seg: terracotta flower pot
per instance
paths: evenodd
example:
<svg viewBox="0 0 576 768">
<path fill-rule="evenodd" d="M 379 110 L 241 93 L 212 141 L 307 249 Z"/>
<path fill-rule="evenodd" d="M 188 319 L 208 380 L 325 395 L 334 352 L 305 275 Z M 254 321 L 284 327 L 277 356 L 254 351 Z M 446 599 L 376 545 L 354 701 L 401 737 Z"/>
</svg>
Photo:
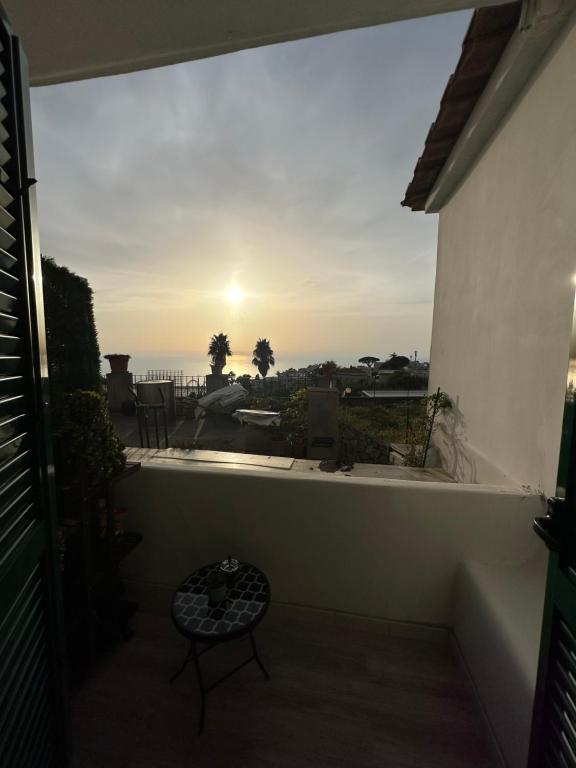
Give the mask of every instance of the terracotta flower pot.
<svg viewBox="0 0 576 768">
<path fill-rule="evenodd" d="M 128 363 L 131 357 L 130 355 L 124 354 L 110 354 L 103 357 L 108 360 L 110 364 L 112 374 L 113 373 L 124 373 L 128 372 Z"/>
<path fill-rule="evenodd" d="M 294 438 L 291 445 L 292 449 L 292 456 L 295 458 L 306 458 L 306 442 L 304 438 Z"/>
</svg>

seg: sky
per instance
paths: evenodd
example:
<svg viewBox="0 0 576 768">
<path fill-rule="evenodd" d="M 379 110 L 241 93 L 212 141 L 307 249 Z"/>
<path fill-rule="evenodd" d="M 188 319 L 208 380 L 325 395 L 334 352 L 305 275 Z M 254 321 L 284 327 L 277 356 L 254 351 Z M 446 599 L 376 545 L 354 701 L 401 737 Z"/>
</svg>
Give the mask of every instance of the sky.
<svg viewBox="0 0 576 768">
<path fill-rule="evenodd" d="M 277 370 L 332 359 L 344 365 L 366 355 L 406 354 L 418 350 L 420 359 L 428 360 L 433 303 L 437 217 L 408 211 L 400 205 L 450 73 L 454 70 L 470 14 L 465 12 L 317 37 L 138 73 L 32 89 L 32 101 L 41 251 L 89 280 L 93 290 L 101 353 L 131 353 L 131 371 L 143 374 L 147 368 L 183 368 L 187 374 L 206 373 L 208 338 L 219 331 L 228 333 L 234 355 L 227 367 L 237 373 L 252 372 L 251 351 L 258 336 L 268 337 L 276 354 Z"/>
</svg>

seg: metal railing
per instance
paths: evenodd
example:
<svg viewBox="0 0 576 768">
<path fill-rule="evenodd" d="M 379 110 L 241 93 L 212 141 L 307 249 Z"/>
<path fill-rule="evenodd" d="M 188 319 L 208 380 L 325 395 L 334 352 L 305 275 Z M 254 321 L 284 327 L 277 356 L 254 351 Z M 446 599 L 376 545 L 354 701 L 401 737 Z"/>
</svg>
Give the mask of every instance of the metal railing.
<svg viewBox="0 0 576 768">
<path fill-rule="evenodd" d="M 168 380 L 174 382 L 175 396 L 178 399 L 186 398 L 193 394 L 198 397 L 203 396 L 206 392 L 206 375 L 196 375 L 198 376 L 184 374 L 183 370 L 174 370 L 162 369 L 160 370 L 148 370 L 146 374 L 133 374 L 133 382 L 135 386 L 138 382 L 156 380 Z"/>
<path fill-rule="evenodd" d="M 178 399 L 186 398 L 193 394 L 199 398 L 206 393 L 206 375 L 186 375 L 183 370 L 157 369 L 150 369 L 144 374 L 133 374 L 134 387 L 139 382 L 155 380 L 169 380 L 174 382 L 175 396 Z M 249 383 L 249 387 L 252 391 L 262 395 L 289 394 L 297 390 L 317 385 L 318 377 L 312 374 L 301 374 L 288 376 L 270 376 L 263 379 L 252 378 Z"/>
</svg>

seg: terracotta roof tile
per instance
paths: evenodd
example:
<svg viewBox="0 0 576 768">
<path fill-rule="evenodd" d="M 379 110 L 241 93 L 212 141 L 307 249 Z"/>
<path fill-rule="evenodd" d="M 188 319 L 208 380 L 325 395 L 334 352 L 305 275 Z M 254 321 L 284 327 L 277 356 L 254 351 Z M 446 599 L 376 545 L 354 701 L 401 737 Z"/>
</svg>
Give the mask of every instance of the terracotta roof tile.
<svg viewBox="0 0 576 768">
<path fill-rule="evenodd" d="M 509 4 L 482 8 L 475 11 L 463 42 L 461 55 L 455 71 L 450 77 L 442 97 L 438 115 L 428 132 L 423 153 L 419 159 L 402 204 L 414 210 L 424 210 L 426 200 L 436 181 L 511 37 L 517 26 L 521 9 L 521 2 L 514 2 Z"/>
</svg>

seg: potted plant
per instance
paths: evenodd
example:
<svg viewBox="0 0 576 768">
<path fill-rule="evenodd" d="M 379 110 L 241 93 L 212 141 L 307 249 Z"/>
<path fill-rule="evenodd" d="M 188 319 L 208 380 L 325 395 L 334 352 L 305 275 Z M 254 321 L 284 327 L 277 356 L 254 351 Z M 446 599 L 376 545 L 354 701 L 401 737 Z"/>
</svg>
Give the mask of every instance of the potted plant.
<svg viewBox="0 0 576 768">
<path fill-rule="evenodd" d="M 211 370 L 213 374 L 222 374 L 222 370 L 226 365 L 227 357 L 232 356 L 232 353 L 229 340 L 227 335 L 223 333 L 213 334 L 210 340 L 208 351 L 208 354 L 211 359 Z"/>
<path fill-rule="evenodd" d="M 292 457 L 301 459 L 306 458 L 306 437 L 303 431 L 295 431 L 290 437 L 290 441 L 292 452 Z"/>
<path fill-rule="evenodd" d="M 104 358 L 109 361 L 112 373 L 128 373 L 128 363 L 131 357 L 131 356 L 127 354 L 114 353 L 105 355 Z"/>
</svg>

